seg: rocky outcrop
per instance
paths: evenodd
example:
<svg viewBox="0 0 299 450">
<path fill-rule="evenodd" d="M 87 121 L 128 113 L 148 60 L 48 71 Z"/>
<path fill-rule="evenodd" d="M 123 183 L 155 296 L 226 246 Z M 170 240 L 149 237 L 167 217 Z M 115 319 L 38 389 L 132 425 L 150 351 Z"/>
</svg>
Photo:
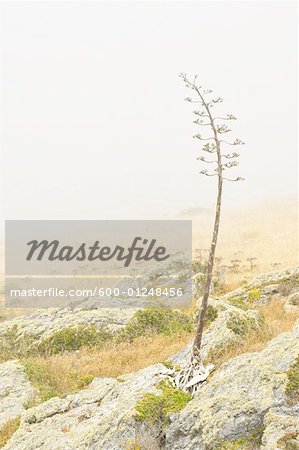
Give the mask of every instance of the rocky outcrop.
<svg viewBox="0 0 299 450">
<path fill-rule="evenodd" d="M 287 297 L 284 307 L 285 311 L 287 312 L 291 312 L 298 313 L 299 311 L 299 290 L 298 290 Z"/>
<path fill-rule="evenodd" d="M 178 413 L 170 416 L 170 425 L 166 431 L 165 450 L 213 450 L 218 443 L 250 437 L 258 430 L 263 432 L 261 445 L 263 450 L 285 449 L 285 442 L 298 445 L 298 405 L 289 405 L 286 396 L 287 372 L 299 353 L 299 325 L 291 332 L 281 334 L 267 344 L 261 352 L 244 354 L 234 358 L 212 373 L 185 408 Z M 158 383 L 166 379 L 172 381 L 174 371 L 163 364 L 158 364 L 117 379 L 107 378 L 96 378 L 88 388 L 65 398 L 53 398 L 35 407 L 24 410 L 34 393 L 20 365 L 13 361 L 0 365 L 0 385 L 8 387 L 0 392 L 0 419 L 5 418 L 4 422 L 21 415 L 20 426 L 3 449 L 8 450 L 122 450 L 127 439 L 133 441 L 136 431 L 135 406 L 145 393 L 158 393 Z M 207 359 L 210 352 L 229 343 L 239 341 L 248 330 L 254 330 L 261 325 L 258 311 L 248 309 L 253 298 L 249 299 L 248 294 L 264 299 L 278 294 L 287 298 L 286 304 L 292 304 L 297 301 L 299 269 L 273 276 L 261 277 L 246 289 L 236 291 L 219 299 L 210 299 L 212 322 L 203 335 L 202 357 Z M 90 323 L 115 331 L 128 323 L 137 309 L 111 309 L 89 310 L 75 309 L 37 312 L 29 317 L 21 317 L 0 325 L 0 332 L 16 327 L 18 340 L 30 333 L 38 341 L 63 328 Z M 189 361 L 191 344 L 169 360 L 176 365 L 183 366 Z"/>
<path fill-rule="evenodd" d="M 286 286 L 292 287 L 293 286 L 298 287 L 299 277 L 299 267 L 292 268 L 288 268 L 284 270 L 275 273 L 265 274 L 260 275 L 256 277 L 250 282 L 248 283 L 246 288 L 250 290 L 251 289 L 265 286 L 269 285 Z"/>
<path fill-rule="evenodd" d="M 287 380 L 287 370 L 294 362 L 299 350 L 299 325 L 293 332 L 285 333 L 270 341 L 263 351 L 238 356 L 227 363 L 204 383 L 190 403 L 179 413 L 170 416 L 171 423 L 166 432 L 166 450 L 206 450 L 215 448 L 216 443 L 251 435 L 257 429 L 265 429 L 262 442 L 264 450 L 276 449 L 275 445 L 283 439 L 296 439 L 297 428 L 295 415 L 298 411 L 295 406 L 287 406 L 285 391 Z M 6 445 L 4 450 L 84 450 L 121 450 L 126 441 L 134 439 L 136 428 L 134 417 L 136 413 L 135 406 L 145 393 L 158 393 L 157 386 L 159 382 L 166 379 L 171 380 L 173 372 L 162 364 L 158 364 L 118 379 L 105 378 L 93 380 L 89 388 L 64 398 L 54 398 L 22 413 L 20 426 Z"/>
<path fill-rule="evenodd" d="M 15 361 L 10 361 L 0 365 L 0 430 L 8 421 L 15 419 L 25 411 L 25 408 L 34 397 L 36 393 L 30 384 L 28 379 L 21 365 Z"/>
<path fill-rule="evenodd" d="M 54 398 L 36 407 L 29 409 L 22 417 L 20 426 L 8 443 L 3 449 L 7 450 L 63 450 L 120 450 L 127 439 L 132 439 L 135 434 L 135 404 L 146 393 L 150 392 L 157 393 L 156 385 L 161 381 L 169 377 L 171 370 L 166 368 L 163 364 L 157 364 L 133 374 L 127 375 L 118 380 L 110 378 L 96 379 L 91 383 L 90 388 L 69 396 L 64 399 Z"/>
<path fill-rule="evenodd" d="M 212 308 L 217 311 L 217 317 L 210 325 L 207 331 L 204 333 L 201 351 L 203 359 L 207 358 L 210 351 L 228 344 L 242 339 L 242 329 L 245 330 L 248 325 L 259 327 L 259 315 L 256 310 L 250 309 L 254 304 L 266 303 L 273 298 L 273 296 L 285 299 L 285 308 L 286 312 L 299 312 L 299 268 L 292 268 L 278 273 L 258 276 L 244 287 L 236 290 L 219 298 L 210 298 L 209 303 Z M 190 344 L 170 360 L 178 366 L 183 366 L 186 362 L 190 355 L 192 343 Z M 234 321 L 237 326 L 233 326 Z"/>
<path fill-rule="evenodd" d="M 73 310 L 67 309 L 56 309 L 52 310 L 38 311 L 28 316 L 23 316 L 17 317 L 11 320 L 0 323 L 0 336 L 13 331 L 16 340 L 25 338 L 23 336 L 29 336 L 33 338 L 37 341 L 48 337 L 54 333 L 63 329 L 76 326 L 92 324 L 100 328 L 105 328 L 110 331 L 114 332 L 126 325 L 137 311 L 137 309 L 130 309 L 126 308 L 122 309 L 117 308 L 107 309 L 102 308 L 97 310 L 89 310 L 77 309 Z"/>
<path fill-rule="evenodd" d="M 255 303 L 260 304 L 267 303 L 273 296 L 280 297 L 285 297 L 299 291 L 299 267 L 295 268 L 291 268 L 277 273 L 271 274 L 261 275 L 255 278 L 250 282 L 246 284 L 243 288 L 240 288 L 222 297 L 225 301 L 233 302 L 232 303 L 244 301 L 246 303 Z"/>
<path fill-rule="evenodd" d="M 265 429 L 263 433 L 261 450 L 265 450 L 290 449 L 299 449 L 299 404 L 294 407 L 288 407 L 274 408 L 269 410 L 265 417 L 264 422 Z"/>
<path fill-rule="evenodd" d="M 264 426 L 265 417 L 271 409 L 283 407 L 286 403 L 285 394 L 285 388 L 287 380 L 286 372 L 293 363 L 299 352 L 299 326 L 292 332 L 282 334 L 268 343 L 263 351 L 256 353 L 245 354 L 235 358 L 228 362 L 205 383 L 193 399 L 182 412 L 172 417 L 172 422 L 167 432 L 166 450 L 205 450 L 214 448 L 216 443 L 225 440 L 232 440 L 245 436 L 250 436 L 257 427 Z"/>
<path fill-rule="evenodd" d="M 0 323 L 0 336 L 12 330 L 16 339 L 21 339 L 25 336 L 30 336 L 37 340 L 41 340 L 62 329 L 82 325 L 93 324 L 100 328 L 105 328 L 113 332 L 126 325 L 142 305 L 133 299 L 125 300 L 134 303 L 134 307 L 129 303 L 124 307 L 113 307 L 96 309 L 94 305 L 88 304 L 88 308 L 93 309 L 74 308 L 39 310 L 27 316 L 22 316 Z M 249 311 L 244 313 L 240 309 L 242 302 L 249 307 L 251 301 L 255 302 L 268 301 L 273 295 L 280 294 L 287 297 L 286 309 L 298 310 L 299 283 L 299 268 L 284 271 L 277 274 L 259 276 L 244 288 L 239 289 L 216 300 L 211 299 L 210 304 L 218 310 L 218 317 L 206 335 L 204 347 L 204 354 L 217 344 L 221 345 L 235 337 L 227 328 L 222 326 L 233 312 L 239 315 L 249 315 L 256 314 Z M 155 274 L 151 272 L 146 279 L 149 283 Z M 172 271 L 179 270 L 180 266 L 174 265 Z M 182 278 L 185 273 L 181 267 Z M 96 299 L 88 299 L 88 302 L 92 302 Z M 123 298 L 118 302 L 125 302 Z M 172 275 L 171 271 L 168 267 L 168 271 Z M 186 295 L 190 295 L 189 290 Z M 250 301 L 250 296 L 254 297 Z"/>
<path fill-rule="evenodd" d="M 210 351 L 217 348 L 222 347 L 232 342 L 236 342 L 242 339 L 242 332 L 247 331 L 246 327 L 258 328 L 260 324 L 260 317 L 257 311 L 253 310 L 247 310 L 245 311 L 226 302 L 221 299 L 210 299 L 209 303 L 211 308 L 215 311 L 217 315 L 214 321 L 210 325 L 208 329 L 204 332 L 201 351 L 202 358 L 206 359 Z M 190 358 L 191 352 L 192 342 L 175 356 L 170 359 L 174 364 L 183 367 Z"/>
</svg>

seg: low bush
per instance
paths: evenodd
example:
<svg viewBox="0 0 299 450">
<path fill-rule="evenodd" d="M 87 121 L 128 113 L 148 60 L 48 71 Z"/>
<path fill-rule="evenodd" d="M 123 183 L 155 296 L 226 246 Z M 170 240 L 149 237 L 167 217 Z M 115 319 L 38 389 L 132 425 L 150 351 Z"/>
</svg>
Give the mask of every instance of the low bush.
<svg viewBox="0 0 299 450">
<path fill-rule="evenodd" d="M 231 330 L 236 334 L 242 336 L 243 336 L 251 330 L 259 328 L 258 327 L 258 325 L 255 319 L 251 317 L 240 316 L 236 314 L 231 314 L 231 316 L 229 320 L 228 320 L 226 324 L 227 328 Z"/>
<path fill-rule="evenodd" d="M 169 418 L 170 414 L 178 412 L 183 409 L 192 398 L 190 395 L 176 388 L 168 381 L 163 381 L 158 384 L 157 388 L 162 391 L 160 395 L 149 393 L 145 394 L 141 400 L 136 404 L 135 408 L 137 413 L 135 417 L 136 421 L 144 423 L 154 430 L 154 434 L 158 434 L 162 444 L 165 438 L 164 431 L 169 424 Z"/>
<path fill-rule="evenodd" d="M 287 373 L 288 380 L 286 388 L 286 393 L 289 403 L 293 405 L 294 404 L 298 403 L 299 399 L 299 354 L 295 362 L 290 368 Z"/>
<path fill-rule="evenodd" d="M 75 327 L 71 327 L 60 330 L 52 334 L 48 337 L 44 339 L 38 344 L 37 349 L 40 354 L 55 354 L 75 351 L 83 347 L 103 348 L 104 344 L 111 340 L 113 336 L 110 332 L 103 328 L 99 329 L 94 325 L 82 325 Z"/>
<path fill-rule="evenodd" d="M 101 349 L 106 345 L 111 343 L 118 344 L 125 342 L 131 343 L 135 339 L 141 336 L 161 335 L 170 336 L 173 334 L 185 334 L 193 331 L 194 325 L 191 317 L 177 310 L 165 307 L 150 307 L 138 311 L 130 322 L 119 332 L 113 333 L 105 328 L 100 328 L 93 324 L 84 324 L 77 326 L 68 327 L 57 331 L 46 337 L 41 340 L 37 340 L 35 336 L 20 333 L 16 325 L 2 334 L 0 341 L 0 360 L 4 361 L 16 358 L 23 358 L 35 356 L 53 355 L 76 351 L 84 347 L 88 348 Z M 212 316 L 216 314 L 210 310 L 210 315 L 208 315 L 208 320 L 212 320 Z"/>
<path fill-rule="evenodd" d="M 43 361 L 35 358 L 29 358 L 21 362 L 29 379 L 33 386 L 37 388 L 39 392 L 39 400 L 43 402 L 48 400 L 53 397 L 59 396 L 61 394 L 57 388 L 55 381 L 52 374 L 47 371 L 47 368 Z"/>
<path fill-rule="evenodd" d="M 156 387 L 163 392 L 159 395 L 151 393 L 147 393 L 137 404 L 135 408 L 137 412 L 135 417 L 138 422 L 146 422 L 149 426 L 160 424 L 163 428 L 169 424 L 169 415 L 172 413 L 178 412 L 185 407 L 188 402 L 193 398 L 190 395 L 176 388 L 169 382 L 163 381 Z"/>
<path fill-rule="evenodd" d="M 138 311 L 128 325 L 116 335 L 115 340 L 117 343 L 126 341 L 131 342 L 135 339 L 140 336 L 159 334 L 170 336 L 169 335 L 189 332 L 193 331 L 194 326 L 190 317 L 179 311 L 166 307 L 150 307 Z"/>
</svg>

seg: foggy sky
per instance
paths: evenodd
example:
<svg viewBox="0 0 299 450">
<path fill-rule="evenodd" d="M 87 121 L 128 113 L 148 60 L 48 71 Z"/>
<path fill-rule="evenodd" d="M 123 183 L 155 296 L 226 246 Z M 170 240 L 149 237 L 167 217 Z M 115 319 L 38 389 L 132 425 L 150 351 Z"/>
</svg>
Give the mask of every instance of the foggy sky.
<svg viewBox="0 0 299 450">
<path fill-rule="evenodd" d="M 225 185 L 224 202 L 229 206 L 287 197 L 297 195 L 297 165 L 296 68 L 297 64 L 296 33 L 296 2 L 165 2 L 2 2 L 2 64 L 1 77 L 2 105 L 1 114 L 3 167 L 3 217 L 10 219 L 149 219 L 171 215 L 190 207 L 209 207 L 213 205 L 215 192 L 215 179 L 207 179 L 197 174 L 202 167 L 197 161 L 199 145 L 191 136 L 199 131 L 192 122 L 192 106 L 183 100 L 190 94 L 178 77 L 178 73 L 198 74 L 202 84 L 224 98 L 226 110 L 239 118 L 233 123 L 234 137 L 242 138 L 247 144 L 240 148 L 240 165 L 234 174 L 245 177 L 245 182 Z"/>
</svg>

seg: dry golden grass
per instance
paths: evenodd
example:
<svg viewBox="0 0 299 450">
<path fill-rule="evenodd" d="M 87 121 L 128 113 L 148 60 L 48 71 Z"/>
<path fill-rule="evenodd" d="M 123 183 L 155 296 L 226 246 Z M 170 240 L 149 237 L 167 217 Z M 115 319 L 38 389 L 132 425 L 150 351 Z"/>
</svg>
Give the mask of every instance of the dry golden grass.
<svg viewBox="0 0 299 450">
<path fill-rule="evenodd" d="M 234 210 L 226 208 L 224 204 L 216 256 L 221 258 L 221 265 L 225 267 L 225 283 L 228 291 L 238 287 L 243 280 L 249 280 L 258 274 L 279 271 L 285 268 L 298 265 L 298 206 L 297 199 L 288 199 L 250 206 L 239 207 Z M 210 244 L 213 214 L 197 217 L 193 217 L 193 249 L 208 249 Z M 234 271 L 231 267 L 234 260 L 240 260 L 238 269 Z M 254 262 L 255 266 L 250 271 L 250 263 L 247 258 L 257 258 Z"/>
<path fill-rule="evenodd" d="M 162 362 L 172 355 L 181 350 L 193 337 L 192 333 L 184 333 L 179 335 L 166 336 L 160 335 L 140 337 L 129 343 L 111 344 L 100 350 L 83 348 L 75 352 L 41 357 L 31 357 L 23 361 L 32 382 L 40 391 L 41 400 L 45 400 L 53 396 L 64 396 L 77 391 L 87 386 L 94 377 L 113 377 L 121 379 L 121 375 L 139 370 L 155 363 Z M 260 331 L 248 333 L 241 342 L 229 345 L 222 349 L 213 351 L 207 361 L 213 363 L 218 367 L 223 363 L 240 354 L 260 351 L 270 339 L 281 333 L 291 330 L 299 316 L 298 314 L 284 312 L 282 300 L 274 300 L 266 305 L 258 308 L 264 318 L 264 325 Z"/>
<path fill-rule="evenodd" d="M 282 300 L 274 300 L 263 306 L 257 308 L 264 319 L 263 327 L 259 331 L 253 332 L 251 331 L 246 334 L 241 342 L 230 344 L 223 348 L 212 351 L 208 359 L 209 362 L 214 364 L 218 367 L 223 363 L 241 354 L 261 351 L 267 342 L 279 334 L 285 332 L 292 330 L 296 321 L 299 317 L 299 313 L 286 313 L 283 306 L 285 302 Z"/>
<path fill-rule="evenodd" d="M 180 350 L 191 340 L 191 333 L 170 336 L 158 335 L 151 337 L 140 337 L 130 343 L 124 343 L 108 346 L 102 350 L 95 350 L 83 348 L 75 352 L 66 354 L 61 354 L 45 357 L 32 357 L 22 361 L 26 368 L 32 381 L 41 391 L 41 399 L 44 400 L 54 395 L 64 396 L 83 388 L 95 377 L 118 377 L 126 373 L 133 372 L 153 364 L 164 361 L 168 357 Z"/>
<path fill-rule="evenodd" d="M 18 429 L 20 422 L 19 418 L 13 420 L 11 420 L 4 425 L 0 430 L 0 448 L 4 447 L 4 446 L 8 441 L 15 431 Z"/>
<path fill-rule="evenodd" d="M 101 376 L 116 377 L 122 374 L 135 371 L 153 364 L 163 361 L 168 357 L 181 349 L 190 341 L 191 335 L 187 333 L 183 335 L 176 335 L 168 336 L 158 335 L 154 337 L 141 337 L 130 343 L 124 343 L 92 354 L 87 349 L 77 353 L 76 358 L 69 362 L 79 369 L 83 376 L 91 373 L 95 376 Z M 83 365 L 86 367 L 78 368 Z"/>
</svg>

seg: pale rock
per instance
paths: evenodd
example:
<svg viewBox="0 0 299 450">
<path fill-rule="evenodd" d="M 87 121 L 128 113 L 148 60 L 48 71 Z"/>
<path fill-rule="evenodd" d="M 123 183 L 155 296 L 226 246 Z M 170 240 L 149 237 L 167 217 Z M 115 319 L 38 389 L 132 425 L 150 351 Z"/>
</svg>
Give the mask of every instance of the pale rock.
<svg viewBox="0 0 299 450">
<path fill-rule="evenodd" d="M 27 405 L 34 397 L 36 393 L 34 388 L 31 386 L 22 366 L 17 361 L 9 361 L 4 363 L 0 364 L 0 429 L 9 421 L 15 419 L 23 413 Z"/>
<path fill-rule="evenodd" d="M 285 405 L 285 388 L 287 381 L 286 371 L 294 362 L 299 352 L 299 331 L 297 326 L 293 332 L 283 333 L 268 343 L 260 353 L 250 353 L 239 356 L 226 363 L 220 370 L 215 372 L 209 381 L 203 384 L 191 402 L 179 413 L 171 417 L 172 422 L 167 431 L 166 450 L 205 450 L 214 448 L 216 442 L 235 439 L 245 436 L 250 436 L 256 428 L 263 424 L 264 417 L 271 408 L 277 408 Z"/>
<path fill-rule="evenodd" d="M 168 379 L 173 372 L 162 364 L 158 364 L 142 370 L 136 373 L 123 376 L 119 381 L 109 378 L 95 379 L 88 389 L 79 392 L 64 399 L 54 398 L 36 407 L 30 409 L 23 414 L 20 427 L 6 445 L 4 450 L 54 450 L 120 450 L 127 439 L 133 439 L 135 432 L 135 422 L 134 417 L 136 413 L 135 406 L 146 392 L 158 393 L 156 386 L 162 380 Z"/>
<path fill-rule="evenodd" d="M 50 336 L 56 332 L 71 327 L 75 327 L 83 325 L 94 325 L 99 328 L 104 328 L 112 332 L 119 330 L 129 322 L 138 309 L 132 309 L 102 308 L 100 309 L 87 310 L 79 309 L 60 309 L 40 310 L 28 316 L 22 316 L 0 323 L 0 336 L 8 332 L 13 331 L 16 335 L 16 339 L 21 339 L 27 335 L 31 336 L 37 341 L 41 340 Z"/>
<path fill-rule="evenodd" d="M 294 268 L 290 268 L 283 271 L 272 274 L 265 274 L 257 276 L 244 287 L 238 289 L 223 296 L 221 300 L 228 301 L 240 298 L 247 302 L 250 291 L 256 290 L 259 294 L 259 299 L 253 301 L 260 304 L 266 303 L 273 298 L 284 297 L 298 291 L 299 281 L 299 267 Z"/>
<path fill-rule="evenodd" d="M 276 450 L 280 448 L 285 448 L 280 446 L 281 440 L 289 438 L 292 442 L 293 446 L 292 449 L 299 448 L 299 404 L 294 407 L 288 407 L 274 408 L 269 410 L 265 417 L 264 422 L 265 429 L 263 433 L 261 450 Z"/>
<path fill-rule="evenodd" d="M 267 344 L 261 352 L 244 354 L 232 359 L 210 375 L 202 384 L 192 401 L 180 413 L 171 415 L 171 423 L 166 433 L 166 450 L 209 450 L 215 448 L 215 443 L 224 440 L 232 440 L 252 435 L 256 428 L 266 427 L 262 440 L 263 450 L 273 450 L 278 441 L 288 433 L 296 433 L 297 408 L 287 406 L 285 394 L 287 371 L 294 362 L 299 352 L 299 325 L 291 332 L 281 334 Z M 25 411 L 26 402 L 35 394 L 19 364 L 11 362 L 0 365 L 0 382 L 2 386 L 1 369 L 4 385 L 11 386 L 4 396 L 0 394 L 0 406 L 3 398 L 12 396 L 11 419 L 21 414 L 20 427 L 5 446 L 4 450 L 122 450 L 125 441 L 134 437 L 136 424 L 134 419 L 136 403 L 147 393 L 158 393 L 157 386 L 160 381 L 172 378 L 173 372 L 161 363 L 117 379 L 107 378 L 96 378 L 88 388 L 63 399 L 55 398 Z M 79 324 L 94 323 L 100 327 L 108 327 L 112 332 L 127 324 L 137 309 L 105 309 L 86 311 L 78 309 L 73 311 L 65 310 L 38 312 L 28 317 L 17 318 L 0 324 L 0 334 L 17 324 L 19 340 L 25 334 L 33 334 L 38 341 L 58 330 Z M 209 304 L 217 310 L 218 315 L 203 335 L 202 357 L 207 358 L 210 351 L 243 338 L 227 326 L 231 318 L 254 322 L 259 326 L 259 314 L 255 311 L 241 309 L 228 303 L 232 293 L 217 299 L 211 299 Z M 270 297 L 278 293 L 293 301 L 291 296 L 298 292 L 297 284 L 299 268 L 288 270 L 278 274 L 260 277 L 249 285 L 249 289 L 260 288 Z M 182 367 L 188 363 L 191 350 L 191 343 L 171 359 L 173 363 Z M 248 293 L 248 288 L 235 291 L 233 298 Z M 0 409 L 0 419 L 3 412 L 7 415 L 9 408 Z"/>
<path fill-rule="evenodd" d="M 299 291 L 296 291 L 287 297 L 284 307 L 284 308 L 286 312 L 297 313 L 299 312 Z"/>
</svg>

